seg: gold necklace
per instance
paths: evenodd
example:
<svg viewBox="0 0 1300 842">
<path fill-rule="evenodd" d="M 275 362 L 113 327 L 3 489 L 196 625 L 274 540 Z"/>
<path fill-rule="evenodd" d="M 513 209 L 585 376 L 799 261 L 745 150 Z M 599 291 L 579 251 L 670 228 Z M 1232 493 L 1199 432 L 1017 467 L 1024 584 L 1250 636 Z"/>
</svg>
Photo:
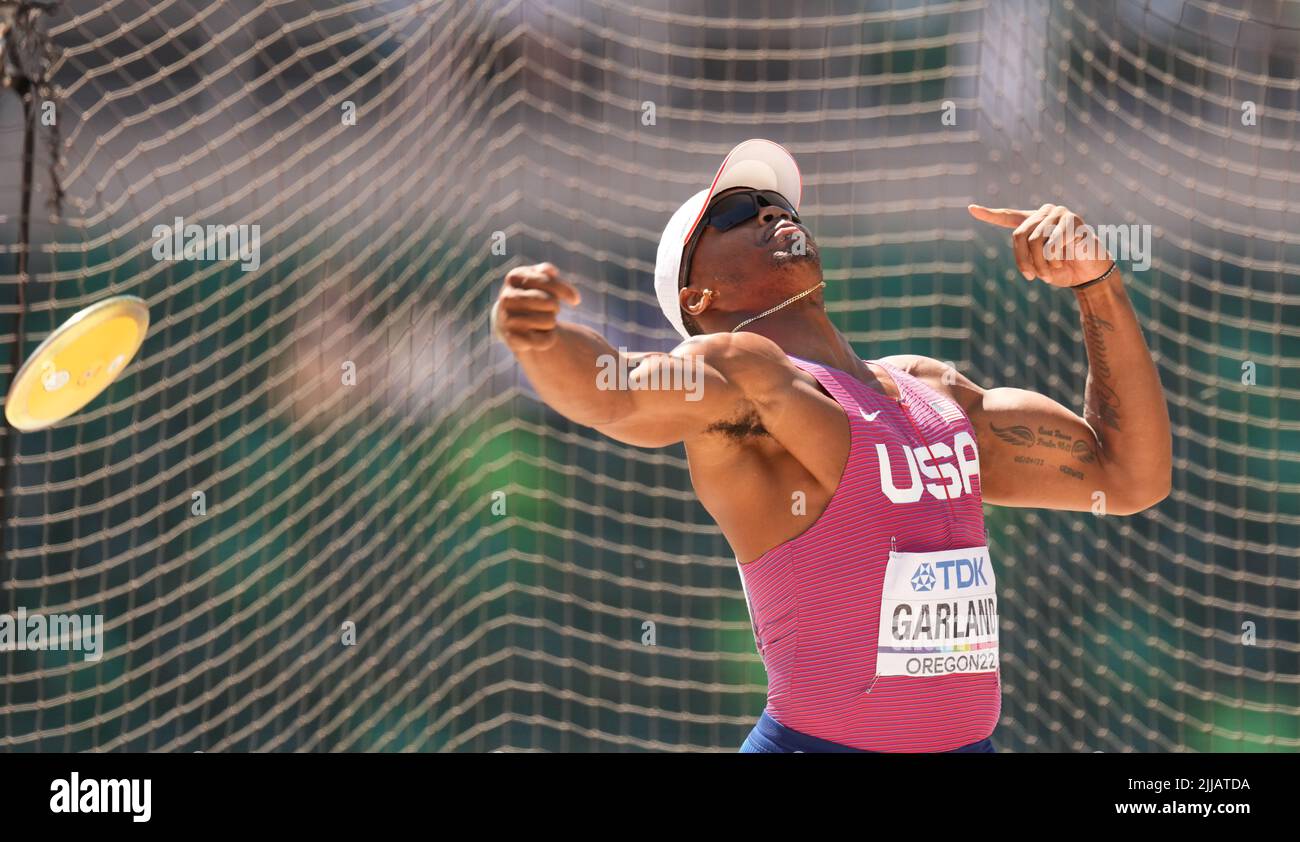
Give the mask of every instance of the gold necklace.
<svg viewBox="0 0 1300 842">
<path fill-rule="evenodd" d="M 813 287 L 808 289 L 765 311 L 738 324 L 731 332 L 736 332 L 747 325 L 779 310 L 810 294 L 820 288 L 825 288 L 826 283 L 823 281 Z"/>
</svg>

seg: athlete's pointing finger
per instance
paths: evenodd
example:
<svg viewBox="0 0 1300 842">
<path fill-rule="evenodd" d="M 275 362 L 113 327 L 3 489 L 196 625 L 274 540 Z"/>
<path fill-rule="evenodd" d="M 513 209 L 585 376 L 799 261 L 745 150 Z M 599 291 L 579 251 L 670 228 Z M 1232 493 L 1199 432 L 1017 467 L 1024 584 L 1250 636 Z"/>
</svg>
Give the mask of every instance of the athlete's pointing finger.
<svg viewBox="0 0 1300 842">
<path fill-rule="evenodd" d="M 1002 227 L 1014 229 L 1023 223 L 1034 211 L 1019 210 L 1002 208 L 998 209 L 992 209 L 976 204 L 970 204 L 967 209 L 975 218 L 981 221 Z"/>
</svg>

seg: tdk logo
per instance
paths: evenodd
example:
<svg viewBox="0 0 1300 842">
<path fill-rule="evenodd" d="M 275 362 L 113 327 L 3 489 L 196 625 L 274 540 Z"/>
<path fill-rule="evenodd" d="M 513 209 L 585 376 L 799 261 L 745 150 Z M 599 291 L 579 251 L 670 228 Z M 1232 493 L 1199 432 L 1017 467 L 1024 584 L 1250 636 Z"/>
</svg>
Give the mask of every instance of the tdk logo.
<svg viewBox="0 0 1300 842">
<path fill-rule="evenodd" d="M 936 442 L 926 446 L 902 448 L 909 471 L 909 484 L 902 488 L 897 487 L 889 457 L 889 448 L 883 443 L 876 443 L 881 490 L 895 504 L 916 503 L 927 491 L 934 499 L 943 500 L 955 499 L 972 493 L 971 478 L 979 475 L 978 452 L 974 438 L 964 430 L 955 435 L 951 446 L 942 442 Z M 923 482 L 927 480 L 942 480 L 942 482 Z"/>
<path fill-rule="evenodd" d="M 910 581 L 914 591 L 921 592 L 932 591 L 941 576 L 943 589 L 962 589 L 983 585 L 988 586 L 984 565 L 987 558 L 980 556 L 973 558 L 963 558 L 934 562 L 932 567 L 931 562 L 923 562 L 913 574 Z"/>
</svg>

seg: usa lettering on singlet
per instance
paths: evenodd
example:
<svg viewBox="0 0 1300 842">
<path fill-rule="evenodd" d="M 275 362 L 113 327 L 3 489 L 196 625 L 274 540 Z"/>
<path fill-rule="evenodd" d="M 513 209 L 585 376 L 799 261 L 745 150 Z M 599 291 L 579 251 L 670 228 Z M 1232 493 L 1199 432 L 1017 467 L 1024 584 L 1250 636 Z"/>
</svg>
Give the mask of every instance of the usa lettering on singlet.
<svg viewBox="0 0 1300 842">
<path fill-rule="evenodd" d="M 900 403 L 843 371 L 791 357 L 793 364 L 813 376 L 846 413 L 850 428 L 850 453 L 843 474 L 824 510 L 805 531 L 739 568 L 757 646 L 768 674 L 767 712 L 780 724 L 808 735 L 850 747 L 878 751 L 947 751 L 990 736 L 1001 712 L 996 581 L 984 524 L 977 443 L 967 414 L 943 394 L 894 366 L 880 362 L 900 391 Z"/>
</svg>

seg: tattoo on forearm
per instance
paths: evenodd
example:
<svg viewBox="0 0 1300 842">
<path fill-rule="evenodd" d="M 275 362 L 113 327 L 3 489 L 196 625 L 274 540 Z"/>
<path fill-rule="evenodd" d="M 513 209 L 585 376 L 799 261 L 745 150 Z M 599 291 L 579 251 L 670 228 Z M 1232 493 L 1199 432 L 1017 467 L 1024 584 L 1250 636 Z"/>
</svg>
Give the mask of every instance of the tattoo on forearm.
<svg viewBox="0 0 1300 842">
<path fill-rule="evenodd" d="M 1068 475 L 1078 480 L 1085 480 L 1085 475 L 1081 472 L 1076 470 L 1066 465 L 1061 465 L 1059 469 L 1061 473 Z"/>
<path fill-rule="evenodd" d="M 1090 362 L 1090 374 L 1088 390 L 1096 399 L 1096 411 L 1102 423 L 1120 431 L 1119 399 L 1111 385 L 1112 377 L 1106 344 L 1106 333 L 1115 331 L 1113 325 L 1109 322 L 1093 313 L 1084 311 L 1083 320 L 1084 335 Z"/>
<path fill-rule="evenodd" d="M 1106 353 L 1105 340 L 1105 332 L 1114 330 L 1113 325 L 1102 318 L 1092 313 L 1085 313 L 1083 319 L 1085 338 L 1089 350 L 1094 352 L 1091 356 L 1091 362 L 1094 374 L 1103 380 L 1109 380 L 1111 373 Z"/>
</svg>

